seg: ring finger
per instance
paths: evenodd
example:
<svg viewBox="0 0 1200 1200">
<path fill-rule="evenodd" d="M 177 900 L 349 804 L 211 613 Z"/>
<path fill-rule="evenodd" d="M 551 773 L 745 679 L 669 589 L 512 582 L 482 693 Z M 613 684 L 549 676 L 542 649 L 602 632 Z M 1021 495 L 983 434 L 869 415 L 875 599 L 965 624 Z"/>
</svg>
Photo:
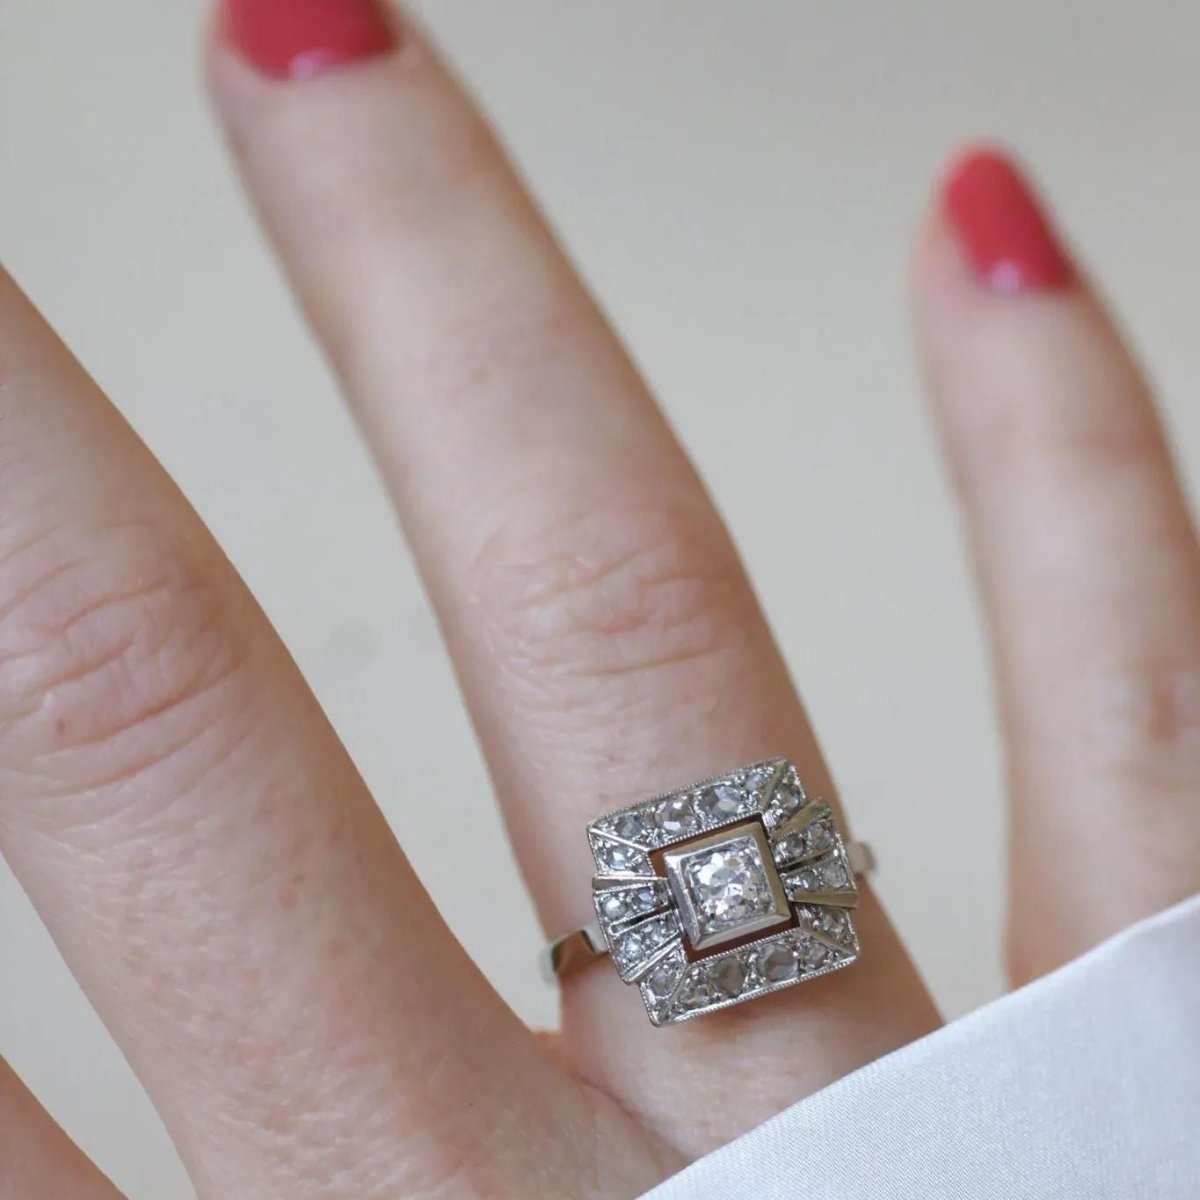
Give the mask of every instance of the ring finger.
<svg viewBox="0 0 1200 1200">
<path fill-rule="evenodd" d="M 817 746 L 727 534 L 682 451 L 477 116 L 416 34 L 365 2 L 304 8 L 338 10 L 338 25 L 280 21 L 280 4 L 230 2 L 210 66 L 213 90 L 254 199 L 381 464 L 443 622 L 521 862 L 548 932 L 576 925 L 588 910 L 585 823 L 609 808 L 767 754 L 788 753 L 816 792 L 834 794 Z M 856 968 L 753 1006 L 686 1026 L 664 1040 L 606 971 L 585 974 L 566 989 L 563 1044 L 577 1066 L 687 1153 L 701 1152 L 860 1064 L 925 1032 L 937 1022 L 930 1000 L 869 892 L 859 921 L 868 951 Z M 747 1081 L 728 1105 L 711 1100 L 734 1069 Z M 359 58 L 369 61 L 303 83 L 316 64 Z M 352 11 L 356 38 L 343 36 Z"/>
</svg>

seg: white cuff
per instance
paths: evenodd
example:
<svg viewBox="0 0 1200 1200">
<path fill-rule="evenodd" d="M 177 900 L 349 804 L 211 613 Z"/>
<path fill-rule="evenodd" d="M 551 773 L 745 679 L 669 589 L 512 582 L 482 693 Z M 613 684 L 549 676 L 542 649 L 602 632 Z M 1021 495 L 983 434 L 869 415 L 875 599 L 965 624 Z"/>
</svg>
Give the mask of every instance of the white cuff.
<svg viewBox="0 0 1200 1200">
<path fill-rule="evenodd" d="M 1065 967 L 832 1084 L 648 1192 L 644 1200 L 891 1200 L 902 1197 L 930 1200 L 1195 1200 L 1200 1194 L 1200 900 L 1200 895 L 1127 930 Z"/>
</svg>

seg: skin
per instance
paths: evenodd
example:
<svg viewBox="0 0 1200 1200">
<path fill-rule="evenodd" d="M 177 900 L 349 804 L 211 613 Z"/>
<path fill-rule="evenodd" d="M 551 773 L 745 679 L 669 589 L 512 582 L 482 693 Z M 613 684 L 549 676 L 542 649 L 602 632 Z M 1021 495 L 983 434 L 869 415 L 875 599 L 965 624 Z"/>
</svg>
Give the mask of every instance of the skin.
<svg viewBox="0 0 1200 1200">
<path fill-rule="evenodd" d="M 859 927 L 871 951 L 851 970 L 667 1032 L 653 1030 L 610 971 L 588 971 L 564 988 L 562 1034 L 553 1045 L 516 1021 L 448 933 L 292 661 L 187 502 L 11 281 L 0 303 L 0 845 L 76 975 L 157 1105 L 203 1200 L 559 1196 L 621 1200 L 845 1073 L 936 1028 L 939 1016 L 876 899 L 866 891 Z M 264 80 L 216 42 L 207 55 L 212 97 L 250 194 L 375 455 L 436 606 L 523 870 L 547 930 L 559 932 L 586 911 L 585 821 L 633 798 L 770 753 L 789 754 L 817 793 L 837 791 L 727 535 L 687 459 L 477 115 L 426 44 L 411 32 L 398 53 L 299 86 Z M 1024 982 L 1197 888 L 1200 851 L 1200 556 L 1146 386 L 1090 290 L 996 297 L 974 280 L 935 205 L 919 237 L 913 272 L 917 334 L 934 413 L 960 497 L 993 648 L 1014 838 L 1009 954 L 1014 982 Z M 117 1197 L 11 1074 L 0 1077 L 1 1195 Z M 723 1081 L 748 1066 L 757 1082 L 728 1097 Z"/>
</svg>

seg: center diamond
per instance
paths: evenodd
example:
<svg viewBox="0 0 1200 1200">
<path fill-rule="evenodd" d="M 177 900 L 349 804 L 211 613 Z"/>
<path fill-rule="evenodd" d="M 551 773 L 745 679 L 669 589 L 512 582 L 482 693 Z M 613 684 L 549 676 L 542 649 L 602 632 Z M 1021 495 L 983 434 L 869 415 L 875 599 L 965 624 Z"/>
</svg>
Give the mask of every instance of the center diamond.
<svg viewBox="0 0 1200 1200">
<path fill-rule="evenodd" d="M 700 852 L 685 860 L 683 869 L 704 934 L 725 932 L 772 911 L 774 904 L 763 861 L 753 838 L 746 836 Z"/>
<path fill-rule="evenodd" d="M 696 950 L 717 945 L 781 923 L 790 917 L 787 899 L 774 867 L 762 826 L 756 821 L 726 829 L 717 834 L 668 852 L 664 857 L 667 876 L 690 942 Z"/>
</svg>

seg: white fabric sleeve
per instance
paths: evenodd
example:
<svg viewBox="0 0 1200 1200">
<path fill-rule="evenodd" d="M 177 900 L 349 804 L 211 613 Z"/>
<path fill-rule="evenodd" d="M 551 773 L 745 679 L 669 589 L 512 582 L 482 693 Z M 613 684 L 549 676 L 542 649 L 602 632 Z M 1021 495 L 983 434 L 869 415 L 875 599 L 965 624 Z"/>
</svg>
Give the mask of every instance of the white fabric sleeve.
<svg viewBox="0 0 1200 1200">
<path fill-rule="evenodd" d="M 1131 928 L 1047 977 L 1002 998 L 833 1084 L 691 1166 L 647 1194 L 644 1200 L 1098 1200 L 1198 1200 L 1200 1196 L 1200 900 L 1199 896 Z"/>
</svg>

